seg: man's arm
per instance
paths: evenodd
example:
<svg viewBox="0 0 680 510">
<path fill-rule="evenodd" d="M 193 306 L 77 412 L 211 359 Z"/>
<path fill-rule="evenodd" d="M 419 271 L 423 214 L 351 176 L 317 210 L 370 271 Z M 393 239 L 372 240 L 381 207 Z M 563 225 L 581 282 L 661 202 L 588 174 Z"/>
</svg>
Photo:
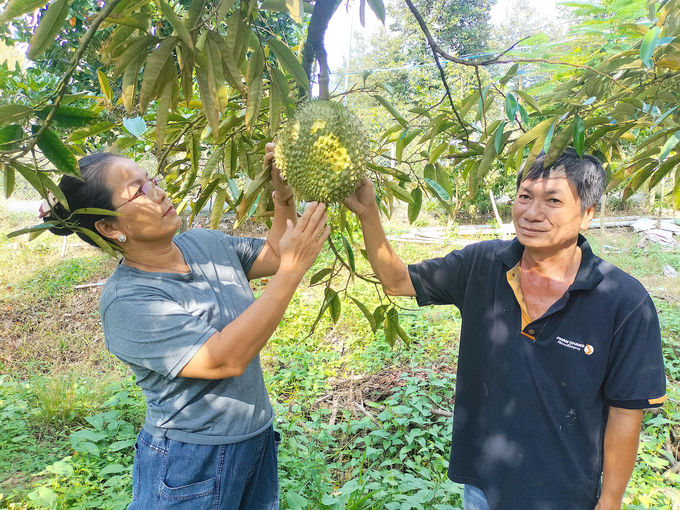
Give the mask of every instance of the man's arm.
<svg viewBox="0 0 680 510">
<path fill-rule="evenodd" d="M 345 205 L 358 216 L 361 223 L 365 245 L 371 267 L 381 283 L 386 294 L 396 296 L 417 296 L 411 280 L 407 266 L 401 261 L 392 248 L 385 234 L 380 221 L 379 210 L 375 198 L 375 193 L 373 185 L 369 179 L 364 178 L 359 188 L 344 201 Z"/>
<path fill-rule="evenodd" d="M 637 456 L 640 430 L 643 414 L 643 410 L 610 407 L 608 419 L 605 431 L 604 444 L 604 457 L 602 490 L 599 501 L 595 510 L 621 510 L 622 500 L 629 480 L 634 468 Z"/>
</svg>

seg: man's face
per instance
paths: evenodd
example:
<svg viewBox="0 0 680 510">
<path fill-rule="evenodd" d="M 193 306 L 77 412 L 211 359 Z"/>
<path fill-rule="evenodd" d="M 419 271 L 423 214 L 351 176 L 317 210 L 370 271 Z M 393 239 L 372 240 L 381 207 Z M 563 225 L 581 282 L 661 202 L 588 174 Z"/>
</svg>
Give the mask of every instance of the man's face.
<svg viewBox="0 0 680 510">
<path fill-rule="evenodd" d="M 566 177 L 552 177 L 535 180 L 525 180 L 521 183 L 513 205 L 513 219 L 518 239 L 522 245 L 530 249 L 553 252 L 569 247 L 575 242 L 580 229 L 588 228 L 593 217 L 595 206 L 588 208 L 584 213 L 581 209 L 581 202 L 574 184 L 568 181 Z"/>
</svg>

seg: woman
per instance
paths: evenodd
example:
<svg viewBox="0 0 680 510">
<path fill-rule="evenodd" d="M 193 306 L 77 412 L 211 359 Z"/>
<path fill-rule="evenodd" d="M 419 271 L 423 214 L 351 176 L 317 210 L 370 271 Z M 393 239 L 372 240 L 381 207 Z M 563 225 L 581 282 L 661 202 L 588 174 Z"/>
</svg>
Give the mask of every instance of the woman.
<svg viewBox="0 0 680 510">
<path fill-rule="evenodd" d="M 258 355 L 276 329 L 300 281 L 315 260 L 329 232 L 324 204 L 312 203 L 298 221 L 291 188 L 283 183 L 275 167 L 272 172 L 275 210 L 270 232 L 266 240 L 233 237 L 209 229 L 195 229 L 175 236 L 181 221 L 163 190 L 134 161 L 104 153 L 83 157 L 79 163 L 84 181 L 64 175 L 60 184 L 72 210 L 88 207 L 114 210 L 123 216 L 81 216 L 80 225 L 97 231 L 101 236 L 117 244 L 124 256 L 102 292 L 100 311 L 107 348 L 131 368 L 148 402 L 145 424 L 137 439 L 133 471 L 133 500 L 129 509 L 232 509 L 253 510 L 278 508 L 278 481 L 273 411 L 267 395 Z M 274 275 L 261 296 L 255 301 L 247 280 Z M 64 214 L 57 203 L 45 219 Z M 268 144 L 265 165 L 273 159 L 273 144 Z"/>
</svg>

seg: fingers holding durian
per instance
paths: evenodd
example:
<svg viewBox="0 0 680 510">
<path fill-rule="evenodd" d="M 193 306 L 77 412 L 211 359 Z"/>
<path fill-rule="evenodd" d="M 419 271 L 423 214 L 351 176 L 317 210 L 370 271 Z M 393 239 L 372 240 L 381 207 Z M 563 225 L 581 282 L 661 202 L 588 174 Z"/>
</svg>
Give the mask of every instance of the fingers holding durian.
<svg viewBox="0 0 680 510">
<path fill-rule="evenodd" d="M 344 200 L 343 202 L 348 209 L 353 212 L 359 217 L 361 217 L 365 214 L 370 212 L 374 209 L 377 210 L 377 204 L 375 196 L 375 190 L 372 182 L 369 178 L 365 177 L 361 181 L 359 187 Z"/>
<path fill-rule="evenodd" d="M 330 233 L 330 227 L 326 225 L 328 217 L 325 204 L 313 202 L 308 207 L 294 227 L 292 221 L 288 221 L 288 228 L 279 243 L 281 254 L 280 271 L 295 273 L 301 279 L 304 274 L 312 265 L 315 261 L 325 241 Z"/>
</svg>

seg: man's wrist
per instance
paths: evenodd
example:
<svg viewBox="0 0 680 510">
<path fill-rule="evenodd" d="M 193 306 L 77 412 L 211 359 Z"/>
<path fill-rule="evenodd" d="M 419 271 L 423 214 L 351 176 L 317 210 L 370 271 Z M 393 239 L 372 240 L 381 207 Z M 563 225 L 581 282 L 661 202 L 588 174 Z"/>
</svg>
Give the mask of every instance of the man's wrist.
<svg viewBox="0 0 680 510">
<path fill-rule="evenodd" d="M 275 206 L 288 207 L 295 204 L 295 200 L 294 195 L 292 192 L 288 198 L 284 199 L 280 198 L 275 190 L 272 194 L 272 200 Z"/>
<path fill-rule="evenodd" d="M 375 220 L 377 217 L 379 222 L 379 209 L 376 203 L 375 205 L 366 207 L 365 211 L 357 216 L 360 222 Z"/>
</svg>

